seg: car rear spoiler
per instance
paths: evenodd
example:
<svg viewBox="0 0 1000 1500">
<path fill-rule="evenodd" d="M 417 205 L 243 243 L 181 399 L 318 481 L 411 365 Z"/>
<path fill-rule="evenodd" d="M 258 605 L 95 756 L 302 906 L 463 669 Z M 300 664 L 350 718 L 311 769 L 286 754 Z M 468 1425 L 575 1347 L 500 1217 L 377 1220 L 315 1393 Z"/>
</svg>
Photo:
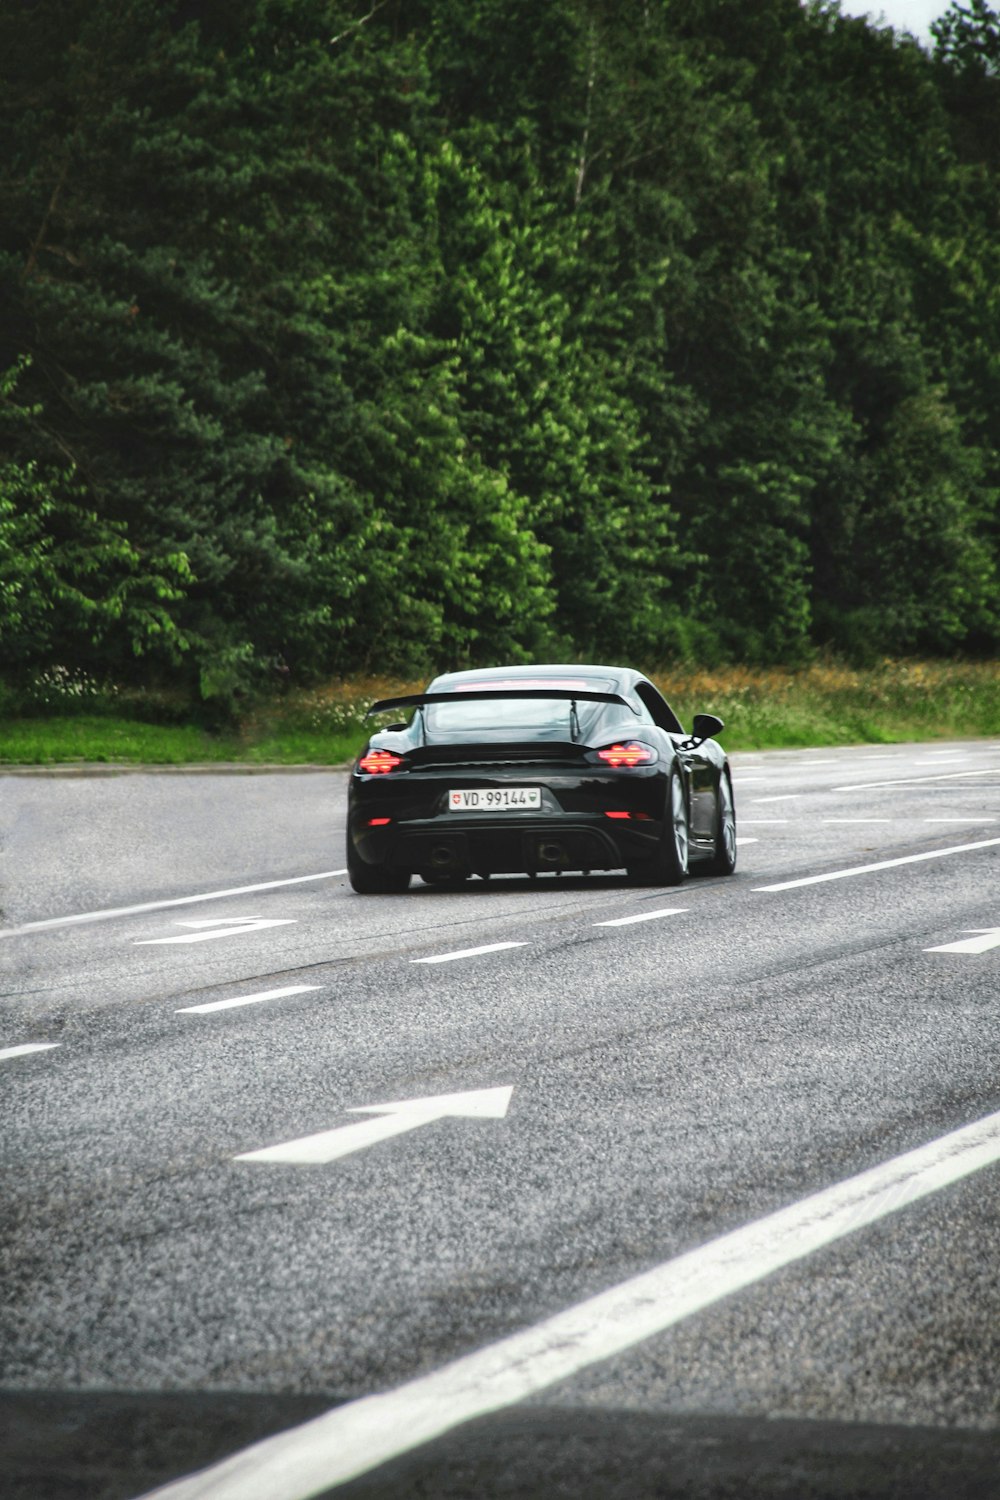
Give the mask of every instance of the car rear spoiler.
<svg viewBox="0 0 1000 1500">
<path fill-rule="evenodd" d="M 636 712 L 632 705 L 619 694 L 587 690 L 553 688 L 549 689 L 493 689 L 417 694 L 380 700 L 373 703 L 367 711 L 366 716 L 377 712 L 459 702 L 502 700 L 553 699 L 571 702 L 596 702 L 622 705 Z"/>
</svg>

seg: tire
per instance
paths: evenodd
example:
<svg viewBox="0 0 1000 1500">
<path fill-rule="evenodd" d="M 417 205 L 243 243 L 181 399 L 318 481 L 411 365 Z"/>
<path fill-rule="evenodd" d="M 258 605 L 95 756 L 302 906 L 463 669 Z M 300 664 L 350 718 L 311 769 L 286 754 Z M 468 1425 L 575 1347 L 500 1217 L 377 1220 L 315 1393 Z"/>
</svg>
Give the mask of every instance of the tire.
<svg viewBox="0 0 1000 1500">
<path fill-rule="evenodd" d="M 737 861 L 736 823 L 734 802 L 731 781 L 728 771 L 724 770 L 720 776 L 718 794 L 714 853 L 706 868 L 707 872 L 715 875 L 728 876 L 734 873 Z"/>
<path fill-rule="evenodd" d="M 667 790 L 664 826 L 658 850 L 652 858 L 628 866 L 629 877 L 640 883 L 671 886 L 680 885 L 688 871 L 689 838 L 687 800 L 684 782 L 675 766 L 671 771 Z"/>
<path fill-rule="evenodd" d="M 347 866 L 349 881 L 353 890 L 360 894 L 381 894 L 400 893 L 406 891 L 409 887 L 411 876 L 409 871 L 388 870 L 383 867 L 368 865 L 357 856 L 349 837 L 347 847 Z"/>
</svg>

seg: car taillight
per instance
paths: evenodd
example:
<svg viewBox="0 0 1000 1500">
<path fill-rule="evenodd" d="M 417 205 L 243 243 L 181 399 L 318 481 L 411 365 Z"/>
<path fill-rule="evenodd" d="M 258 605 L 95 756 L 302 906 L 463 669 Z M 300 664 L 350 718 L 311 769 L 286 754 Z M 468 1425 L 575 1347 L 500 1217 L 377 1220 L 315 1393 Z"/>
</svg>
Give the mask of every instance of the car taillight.
<svg viewBox="0 0 1000 1500">
<path fill-rule="evenodd" d="M 358 770 L 370 774 L 388 774 L 398 769 L 403 763 L 403 758 L 385 749 L 374 748 L 368 750 L 361 758 L 358 763 Z"/>
<path fill-rule="evenodd" d="M 637 741 L 630 741 L 624 744 L 618 743 L 597 751 L 597 758 L 614 768 L 623 767 L 631 768 L 641 764 L 647 764 L 656 760 L 657 756 L 653 749 Z"/>
</svg>

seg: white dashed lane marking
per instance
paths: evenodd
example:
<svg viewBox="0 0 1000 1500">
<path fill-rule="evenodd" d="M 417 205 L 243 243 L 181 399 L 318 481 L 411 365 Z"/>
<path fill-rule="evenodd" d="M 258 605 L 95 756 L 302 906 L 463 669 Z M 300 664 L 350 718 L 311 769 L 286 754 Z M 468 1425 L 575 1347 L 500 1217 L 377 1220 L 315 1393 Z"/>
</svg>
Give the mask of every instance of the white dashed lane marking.
<svg viewBox="0 0 1000 1500">
<path fill-rule="evenodd" d="M 975 817 L 955 816 L 948 817 L 936 816 L 924 818 L 922 821 L 929 823 L 943 823 L 954 824 L 963 823 L 977 825 L 984 823 L 995 823 L 997 819 L 991 816 L 979 816 Z"/>
<path fill-rule="evenodd" d="M 411 959 L 410 963 L 432 964 L 449 962 L 465 958 L 526 946 L 526 942 L 500 942 L 451 952 L 443 954 Z"/>
<path fill-rule="evenodd" d="M 175 1013 L 182 1014 L 206 1014 L 260 1003 L 274 999 L 287 997 L 317 990 L 320 986 L 312 985 L 299 985 L 279 988 L 245 996 L 238 997 L 181 1008 Z"/>
<path fill-rule="evenodd" d="M 27 1043 L 0 1049 L 0 1060 L 22 1056 L 56 1048 L 62 1045 L 55 1043 Z"/>
<path fill-rule="evenodd" d="M 591 924 L 598 927 L 616 927 L 653 920 L 681 913 L 687 910 L 686 908 L 665 908 L 603 921 Z"/>
<path fill-rule="evenodd" d="M 960 940 L 925 949 L 926 952 L 936 952 L 979 955 L 1000 946 L 1000 927 L 990 929 L 967 929 L 969 933 L 974 934 Z"/>
</svg>

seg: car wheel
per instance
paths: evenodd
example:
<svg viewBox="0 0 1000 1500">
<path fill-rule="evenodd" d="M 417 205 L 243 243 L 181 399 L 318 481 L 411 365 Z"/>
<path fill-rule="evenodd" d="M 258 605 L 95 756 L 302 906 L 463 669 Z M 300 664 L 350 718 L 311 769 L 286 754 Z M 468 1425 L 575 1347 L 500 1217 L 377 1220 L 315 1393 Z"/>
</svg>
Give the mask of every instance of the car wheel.
<svg viewBox="0 0 1000 1500">
<path fill-rule="evenodd" d="M 682 882 L 688 871 L 689 838 L 687 800 L 683 780 L 676 767 L 671 771 L 667 793 L 664 826 L 658 850 L 652 858 L 628 865 L 628 872 L 631 878 L 644 884 L 676 885 Z"/>
<path fill-rule="evenodd" d="M 347 866 L 349 881 L 353 890 L 360 894 L 383 894 L 403 892 L 409 887 L 411 876 L 409 871 L 388 870 L 383 867 L 368 865 L 357 856 L 350 839 L 347 841 Z"/>
<path fill-rule="evenodd" d="M 734 873 L 737 861 L 736 822 L 734 802 L 731 781 L 728 771 L 722 771 L 718 790 L 714 853 L 706 868 L 711 874 L 730 875 Z"/>
</svg>

